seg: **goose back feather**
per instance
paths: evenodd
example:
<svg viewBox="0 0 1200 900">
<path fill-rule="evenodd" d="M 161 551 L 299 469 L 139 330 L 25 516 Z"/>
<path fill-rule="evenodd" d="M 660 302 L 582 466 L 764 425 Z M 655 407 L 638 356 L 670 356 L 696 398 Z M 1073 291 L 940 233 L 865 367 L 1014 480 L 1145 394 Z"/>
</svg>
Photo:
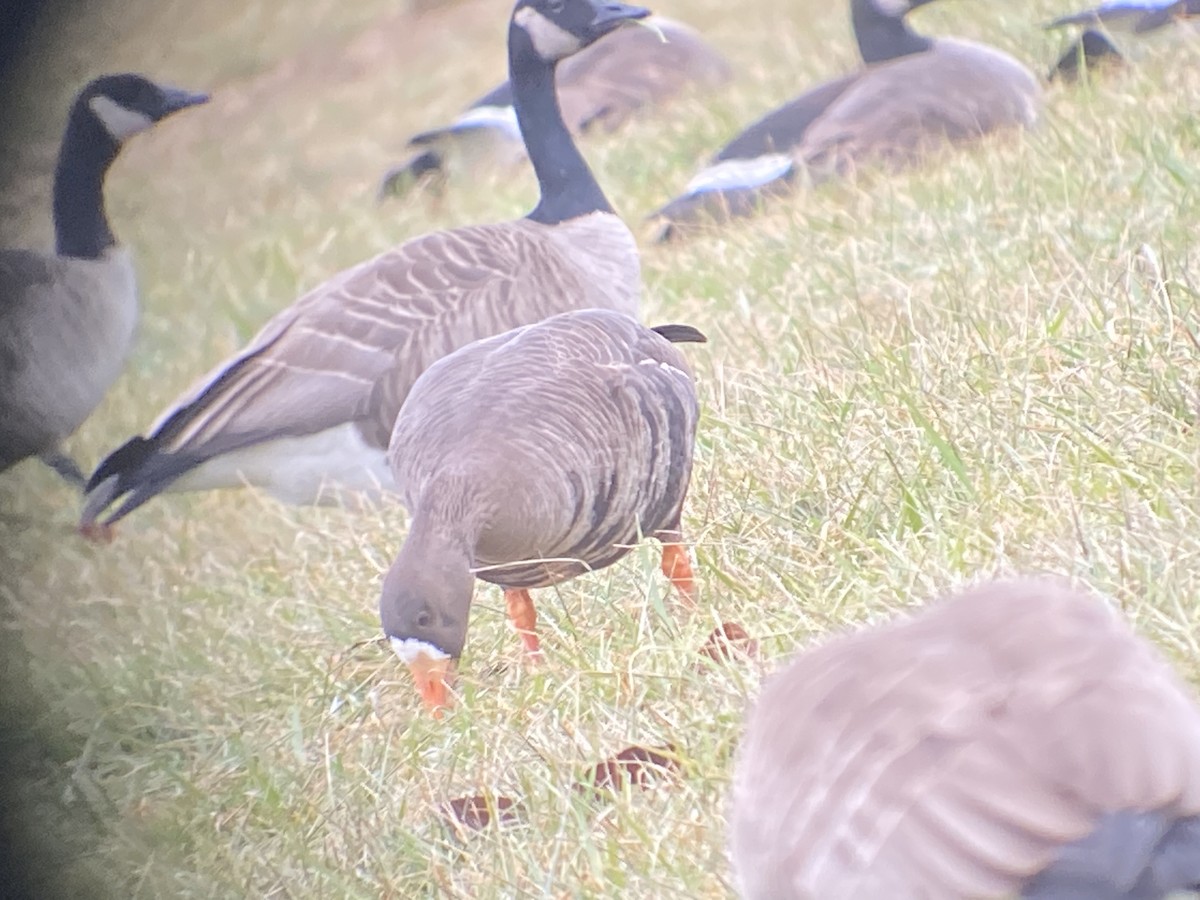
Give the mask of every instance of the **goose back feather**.
<svg viewBox="0 0 1200 900">
<path fill-rule="evenodd" d="M 411 391 L 396 420 L 387 455 L 403 499 L 413 514 L 435 520 L 458 515 L 464 502 L 471 503 L 470 521 L 479 527 L 472 544 L 478 578 L 510 588 L 540 588 L 613 563 L 627 553 L 641 535 L 676 533 L 689 479 L 699 404 L 690 370 L 680 351 L 667 339 L 626 315 L 601 309 L 560 314 L 536 325 L 472 344 L 434 364 Z"/>
<path fill-rule="evenodd" d="M 731 849 L 742 894 L 745 898 L 984 898 L 1016 895 L 1032 898 L 1158 898 L 1173 890 L 1200 884 L 1200 711 L 1191 692 L 1155 651 L 1100 601 L 1053 582 L 1028 580 L 984 585 L 899 622 L 850 634 L 803 653 L 766 684 L 747 725 L 738 756 L 731 800 Z"/>
</svg>

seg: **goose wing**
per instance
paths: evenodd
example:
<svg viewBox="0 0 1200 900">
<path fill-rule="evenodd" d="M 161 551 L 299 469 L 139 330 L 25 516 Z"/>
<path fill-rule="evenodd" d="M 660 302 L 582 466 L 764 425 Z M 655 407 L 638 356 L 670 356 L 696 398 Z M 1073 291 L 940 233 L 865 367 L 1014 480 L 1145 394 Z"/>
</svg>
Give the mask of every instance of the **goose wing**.
<svg viewBox="0 0 1200 900">
<path fill-rule="evenodd" d="M 1180 681 L 1150 648 L 1094 599 L 1042 583 L 985 587 L 900 625 L 859 633 L 806 654 L 765 687 L 742 749 L 734 793 L 733 847 L 741 878 L 761 889 L 748 896 L 857 897 L 983 897 L 1015 893 L 1062 856 L 1075 865 L 1076 884 L 1116 884 L 1114 872 L 1145 869 L 1153 847 L 1126 840 L 1127 857 L 1088 853 L 1086 839 L 1122 811 L 1176 819 L 1200 813 L 1200 713 Z M 768 893 L 788 885 L 798 893 Z M 1137 833 L 1135 821 L 1123 836 Z"/>
</svg>

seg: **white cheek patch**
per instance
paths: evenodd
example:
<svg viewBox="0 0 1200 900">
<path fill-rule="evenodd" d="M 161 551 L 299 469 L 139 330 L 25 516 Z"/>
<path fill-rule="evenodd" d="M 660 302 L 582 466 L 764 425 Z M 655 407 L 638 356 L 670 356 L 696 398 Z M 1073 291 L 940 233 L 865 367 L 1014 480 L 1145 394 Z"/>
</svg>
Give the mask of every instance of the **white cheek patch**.
<svg viewBox="0 0 1200 900">
<path fill-rule="evenodd" d="M 147 114 L 126 108 L 105 95 L 97 95 L 88 101 L 89 107 L 114 140 L 121 142 L 133 135 L 148 129 L 155 123 Z"/>
<path fill-rule="evenodd" d="M 704 169 L 689 182 L 685 190 L 686 194 L 700 194 L 706 192 L 755 188 L 775 180 L 787 174 L 796 164 L 788 154 L 773 153 L 747 159 L 734 159 L 722 161 Z"/>
<path fill-rule="evenodd" d="M 573 54 L 582 48 L 582 42 L 569 32 L 561 28 L 530 7 L 523 7 L 513 16 L 513 21 L 528 33 L 537 53 L 545 60 L 558 60 Z"/>
<path fill-rule="evenodd" d="M 449 654 L 428 643 L 414 638 L 402 639 L 393 637 L 389 639 L 392 649 L 404 664 L 411 665 L 421 654 L 434 660 L 450 659 Z"/>
<path fill-rule="evenodd" d="M 886 16 L 894 18 L 903 18 L 910 10 L 910 6 L 907 0 L 872 0 L 877 10 Z"/>
</svg>

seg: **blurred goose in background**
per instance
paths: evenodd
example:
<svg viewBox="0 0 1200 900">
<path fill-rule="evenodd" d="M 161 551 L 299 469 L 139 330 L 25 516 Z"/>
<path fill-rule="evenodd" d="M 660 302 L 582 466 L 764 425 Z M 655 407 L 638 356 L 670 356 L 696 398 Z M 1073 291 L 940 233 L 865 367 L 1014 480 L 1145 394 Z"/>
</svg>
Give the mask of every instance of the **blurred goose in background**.
<svg viewBox="0 0 1200 900">
<path fill-rule="evenodd" d="M 557 74 L 557 94 L 566 125 L 575 136 L 600 128 L 611 131 L 644 108 L 661 105 L 690 86 L 713 87 L 730 80 L 729 63 L 697 33 L 686 25 L 656 15 L 646 20 L 647 28 L 625 28 L 616 30 L 562 63 Z M 401 193 L 423 175 L 434 173 L 441 175 L 458 159 L 464 169 L 482 164 L 495 166 L 514 165 L 525 159 L 525 150 L 517 124 L 510 81 L 504 82 L 475 102 L 448 126 L 419 133 L 408 142 L 416 151 L 408 160 L 386 173 L 380 189 L 381 197 Z"/>
<path fill-rule="evenodd" d="M 1058 18 L 1046 25 L 1047 30 L 1076 25 L 1083 26 L 1100 26 L 1109 31 L 1142 34 L 1160 29 L 1182 18 L 1200 15 L 1200 0 L 1119 0 Z"/>
<path fill-rule="evenodd" d="M 575 311 L 464 347 L 431 366 L 413 387 L 396 420 L 388 457 L 412 520 L 409 534 L 384 580 L 380 604 L 383 629 L 398 656 L 409 665 L 426 706 L 435 711 L 448 705 L 446 683 L 465 643 L 475 577 L 503 587 L 508 613 L 532 658 L 540 654 L 530 589 L 550 586 L 619 561 L 645 534 L 663 541 L 662 569 L 690 606 L 693 602 L 692 570 L 687 552 L 679 545 L 681 512 L 689 481 L 699 406 L 690 369 L 672 342 L 704 342 L 704 336 L 689 326 L 669 325 L 649 330 L 627 315 L 605 310 Z"/>
<path fill-rule="evenodd" d="M 683 194 L 650 215 L 664 222 L 657 239 L 677 237 L 684 226 L 752 214 L 767 197 L 786 193 L 802 171 L 813 181 L 850 172 L 863 163 L 873 162 L 897 167 L 913 163 L 942 143 L 964 143 L 1005 127 L 1033 125 L 1041 106 L 1041 89 L 1033 73 L 1010 56 L 986 45 L 955 39 L 932 39 L 910 31 L 904 15 L 930 0 L 851 0 L 852 22 L 866 68 L 820 85 L 754 122 L 716 154 L 711 164 L 694 177 Z"/>
<path fill-rule="evenodd" d="M 132 344 L 138 315 L 138 302 L 133 261 L 129 251 L 117 243 L 106 214 L 103 189 L 106 174 L 126 140 L 179 110 L 205 102 L 208 96 L 162 86 L 135 73 L 100 76 L 86 85 L 75 97 L 61 144 L 53 181 L 54 254 L 17 249 L 0 249 L 0 472 L 29 457 L 38 457 L 80 488 L 85 479 L 76 462 L 61 449 L 62 442 L 77 430 L 98 405 L 119 374 Z"/>
<path fill-rule="evenodd" d="M 554 93 L 555 64 L 629 20 L 649 14 L 644 8 L 597 0 L 520 0 L 513 10 L 507 39 L 517 116 L 541 190 L 540 202 L 524 219 L 429 233 L 331 277 L 271 320 L 247 348 L 209 373 L 199 388 L 162 414 L 148 438 L 135 437 L 104 460 L 89 481 L 80 530 L 107 539 L 107 527 L 161 492 L 256 485 L 287 503 L 302 504 L 376 498 L 395 487 L 384 455 L 395 414 L 412 384 L 430 364 L 463 344 L 570 309 L 600 307 L 637 315 L 640 295 L 640 264 L 634 237 L 609 204 L 565 126 Z M 123 504 L 102 523 L 98 517 L 121 497 Z"/>
<path fill-rule="evenodd" d="M 1075 26 L 1085 27 L 1080 35 L 1066 50 L 1050 72 L 1050 79 L 1076 80 L 1082 65 L 1091 70 L 1099 64 L 1111 65 L 1125 62 L 1125 56 L 1110 39 L 1110 34 L 1122 32 L 1134 35 L 1140 35 L 1161 30 L 1166 26 L 1183 19 L 1200 15 L 1200 0 L 1144 0 L 1137 2 L 1114 2 L 1058 18 L 1044 26 L 1049 30 Z"/>
<path fill-rule="evenodd" d="M 987 584 L 894 623 L 843 636 L 806 652 L 768 681 L 751 715 L 737 757 L 730 807 L 730 850 L 742 898 L 995 898 L 1015 896 L 1037 900 L 1151 900 L 1181 889 L 1200 890 L 1200 710 L 1191 691 L 1156 651 L 1102 601 L 1054 581 L 1029 579 Z"/>
</svg>

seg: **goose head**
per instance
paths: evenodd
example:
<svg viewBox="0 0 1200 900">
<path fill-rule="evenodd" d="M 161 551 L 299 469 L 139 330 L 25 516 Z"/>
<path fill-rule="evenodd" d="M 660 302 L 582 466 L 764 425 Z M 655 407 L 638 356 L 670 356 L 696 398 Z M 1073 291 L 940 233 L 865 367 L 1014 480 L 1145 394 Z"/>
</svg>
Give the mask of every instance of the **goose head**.
<svg viewBox="0 0 1200 900">
<path fill-rule="evenodd" d="M 429 546 L 415 547 L 408 541 L 384 578 L 380 601 L 381 624 L 391 647 L 410 670 L 425 706 L 436 716 L 449 705 L 448 685 L 453 676 L 455 662 L 461 655 L 465 642 L 475 577 L 465 559 Z"/>
<path fill-rule="evenodd" d="M 642 7 L 616 2 L 602 2 L 598 0 L 518 0 L 512 15 L 512 28 L 526 37 L 532 50 L 543 62 L 553 64 L 576 53 L 627 22 L 649 16 L 651 11 Z"/>
<path fill-rule="evenodd" d="M 118 147 L 134 135 L 148 129 L 161 120 L 180 110 L 207 102 L 209 95 L 160 85 L 139 74 L 124 73 L 102 76 L 95 79 L 83 88 L 76 99 L 76 109 L 92 118 L 101 126 L 113 143 Z"/>
</svg>

